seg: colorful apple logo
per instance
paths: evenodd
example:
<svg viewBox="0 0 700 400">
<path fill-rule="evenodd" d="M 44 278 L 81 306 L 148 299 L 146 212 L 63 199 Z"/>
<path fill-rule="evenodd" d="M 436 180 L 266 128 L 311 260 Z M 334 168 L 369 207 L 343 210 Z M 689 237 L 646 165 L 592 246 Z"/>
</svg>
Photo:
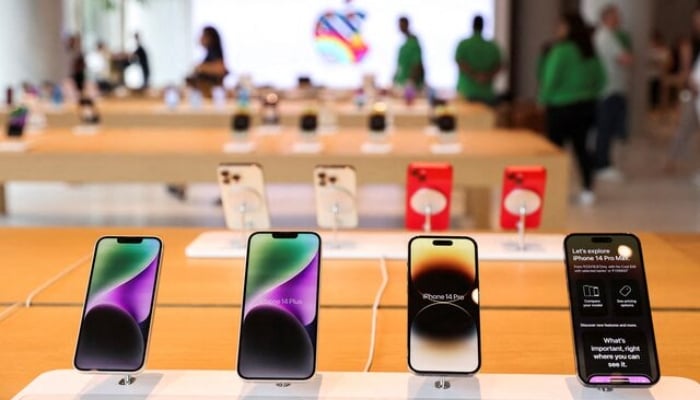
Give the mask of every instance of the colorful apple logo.
<svg viewBox="0 0 700 400">
<path fill-rule="evenodd" d="M 361 36 L 361 26 L 366 18 L 366 13 L 348 6 L 346 9 L 337 11 L 331 10 L 324 12 L 317 20 L 314 32 L 315 43 L 317 50 L 322 57 L 330 62 L 341 64 L 357 64 L 361 62 L 368 52 L 369 48 Z"/>
</svg>

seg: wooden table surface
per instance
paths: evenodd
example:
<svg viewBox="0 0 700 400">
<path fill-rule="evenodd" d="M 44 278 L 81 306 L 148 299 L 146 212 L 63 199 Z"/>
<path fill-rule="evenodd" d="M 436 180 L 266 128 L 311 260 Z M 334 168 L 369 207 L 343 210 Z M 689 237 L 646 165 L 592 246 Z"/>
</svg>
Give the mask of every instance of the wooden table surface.
<svg viewBox="0 0 700 400">
<path fill-rule="evenodd" d="M 225 107 L 217 107 L 207 100 L 199 108 L 193 108 L 186 100 L 173 109 L 167 108 L 161 98 L 145 99 L 107 99 L 99 99 L 96 104 L 104 126 L 114 128 L 145 127 L 161 128 L 168 127 L 212 128 L 227 129 L 230 125 L 231 115 L 237 110 L 234 102 L 229 100 Z M 372 107 L 369 105 L 361 109 L 348 101 L 331 102 L 325 106 L 316 101 L 296 100 L 282 100 L 279 104 L 280 125 L 288 127 L 297 127 L 300 114 L 310 108 L 325 112 L 334 117 L 337 126 L 343 128 L 355 128 L 367 126 L 367 116 Z M 495 125 L 495 112 L 490 108 L 481 104 L 458 101 L 452 104 L 457 118 L 458 126 L 463 129 L 492 129 Z M 419 100 L 411 106 L 407 106 L 402 101 L 392 100 L 391 105 L 391 112 L 395 126 L 399 128 L 424 127 L 428 124 L 429 107 L 427 101 Z M 77 105 L 66 104 L 59 108 L 45 105 L 41 107 L 46 118 L 47 126 L 51 128 L 67 128 L 75 126 L 79 122 Z M 250 107 L 254 125 L 260 122 L 260 103 L 254 100 Z M 7 118 L 7 110 L 0 107 L 0 124 Z"/>
<path fill-rule="evenodd" d="M 48 279 L 61 271 L 60 264 L 70 265 L 76 259 L 90 254 L 95 239 L 104 234 L 156 234 L 163 238 L 165 246 L 163 270 L 148 366 L 154 369 L 234 369 L 240 314 L 242 264 L 232 260 L 189 260 L 184 255 L 184 246 L 204 230 L 190 228 L 1 228 L 0 249 L 6 260 L 0 268 L 1 312 L 35 288 L 43 278 Z M 570 322 L 567 304 L 563 264 L 535 262 L 481 262 L 480 269 L 482 312 L 482 373 L 574 373 Z M 89 265 L 87 261 L 37 294 L 32 307 L 19 307 L 0 321 L 0 366 L 0 398 L 9 398 L 43 371 L 60 368 L 70 368 Z M 695 286 L 700 280 L 700 262 L 688 256 L 660 235 L 645 233 L 640 235 L 643 244 L 662 373 L 700 379 L 700 307 Z M 318 369 L 324 371 L 358 371 L 363 368 L 368 352 L 372 300 L 380 281 L 378 261 L 325 260 L 323 264 L 318 353 Z M 388 262 L 390 278 L 378 315 L 376 352 L 372 371 L 406 371 L 405 262 Z"/>
<path fill-rule="evenodd" d="M 263 166 L 266 182 L 310 183 L 313 169 L 317 164 L 346 164 L 355 166 L 359 185 L 377 183 L 404 184 L 408 164 L 417 161 L 451 162 L 454 170 L 453 179 L 455 188 L 482 191 L 482 197 L 467 197 L 467 209 L 474 211 L 476 227 L 488 229 L 494 221 L 494 201 L 500 191 L 505 167 L 512 165 L 543 165 L 548 173 L 541 227 L 548 230 L 562 229 L 568 205 L 569 157 L 545 138 L 532 132 L 499 130 L 464 132 L 457 136 L 462 148 L 458 154 L 433 154 L 429 148 L 439 140 L 419 130 L 397 130 L 389 136 L 394 149 L 388 154 L 368 154 L 361 151 L 363 145 L 368 139 L 365 130 L 351 129 L 332 135 L 320 135 L 323 150 L 319 154 L 293 153 L 294 144 L 301 140 L 295 130 L 288 130 L 276 135 L 255 135 L 257 149 L 251 154 L 223 153 L 223 147 L 231 138 L 225 130 L 207 129 L 103 129 L 93 136 L 77 136 L 69 129 L 58 129 L 27 137 L 31 148 L 23 153 L 0 152 L 0 182 L 13 181 L 136 182 L 214 182 L 216 167 L 220 162 L 257 162 Z"/>
</svg>

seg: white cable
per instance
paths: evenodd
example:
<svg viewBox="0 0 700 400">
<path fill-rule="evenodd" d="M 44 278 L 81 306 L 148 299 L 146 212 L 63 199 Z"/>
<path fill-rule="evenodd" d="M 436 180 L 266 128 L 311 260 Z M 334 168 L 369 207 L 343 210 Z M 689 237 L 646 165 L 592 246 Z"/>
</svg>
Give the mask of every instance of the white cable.
<svg viewBox="0 0 700 400">
<path fill-rule="evenodd" d="M 9 307 L 1 312 L 0 315 L 0 321 L 1 321 L 11 314 L 13 311 L 19 307 L 21 303 L 14 303 Z"/>
<path fill-rule="evenodd" d="M 82 257 L 67 267 L 56 275 L 40 286 L 31 292 L 27 297 L 25 303 L 25 307 L 30 307 L 33 300 L 37 295 L 54 283 L 83 264 L 90 258 L 91 254 L 89 254 Z"/>
<path fill-rule="evenodd" d="M 381 255 L 380 262 L 380 269 L 382 277 L 382 281 L 376 294 L 372 308 L 371 328 L 369 350 L 367 361 L 364 368 L 364 372 L 369 372 L 373 361 L 375 349 L 376 329 L 379 305 L 385 289 L 389 280 L 385 257 Z"/>
</svg>

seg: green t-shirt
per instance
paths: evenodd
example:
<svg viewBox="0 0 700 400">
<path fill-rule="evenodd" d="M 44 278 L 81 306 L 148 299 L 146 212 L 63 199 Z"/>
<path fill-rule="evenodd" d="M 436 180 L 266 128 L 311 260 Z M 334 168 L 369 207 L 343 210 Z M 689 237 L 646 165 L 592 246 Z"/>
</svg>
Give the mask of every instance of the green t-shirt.
<svg viewBox="0 0 700 400">
<path fill-rule="evenodd" d="M 467 64 L 470 70 L 479 73 L 488 73 L 493 72 L 500 67 L 501 61 L 501 56 L 500 51 L 496 44 L 492 41 L 484 39 L 481 35 L 476 33 L 471 37 L 463 40 L 458 44 L 455 56 L 455 60 L 458 64 L 462 63 Z M 463 97 L 472 100 L 478 100 L 493 101 L 495 98 L 492 81 L 484 82 L 480 82 L 460 70 L 458 79 L 457 90 Z"/>
<path fill-rule="evenodd" d="M 423 82 L 422 59 L 422 53 L 419 41 L 415 35 L 410 35 L 399 49 L 396 76 L 395 74 L 394 83 L 401 85 L 405 85 L 412 77 L 413 71 L 417 68 L 419 68 L 419 73 L 415 76 L 416 82 L 412 82 L 417 86 L 421 86 Z"/>
<path fill-rule="evenodd" d="M 538 97 L 541 104 L 556 106 L 573 104 L 577 102 L 595 100 L 599 96 L 605 84 L 605 72 L 599 58 L 595 56 L 584 59 L 577 46 L 572 41 L 562 41 L 551 48 L 545 58 L 541 76 L 540 91 Z"/>
</svg>

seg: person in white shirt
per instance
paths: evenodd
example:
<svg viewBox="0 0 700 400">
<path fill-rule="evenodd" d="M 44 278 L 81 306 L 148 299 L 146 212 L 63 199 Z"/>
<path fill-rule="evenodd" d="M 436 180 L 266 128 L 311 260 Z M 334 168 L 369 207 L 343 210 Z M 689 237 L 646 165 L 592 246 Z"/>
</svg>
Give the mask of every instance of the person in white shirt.
<svg viewBox="0 0 700 400">
<path fill-rule="evenodd" d="M 621 28 L 621 18 L 619 9 L 614 5 L 609 5 L 602 8 L 600 24 L 594 35 L 594 43 L 598 54 L 603 64 L 607 76 L 606 83 L 598 108 L 597 123 L 597 133 L 595 145 L 595 164 L 597 171 L 596 177 L 605 180 L 613 180 L 618 181 L 622 179 L 622 174 L 613 166 L 611 154 L 613 140 L 617 137 L 623 139 L 627 137 L 627 103 L 630 69 L 633 61 L 631 41 L 629 37 Z"/>
<path fill-rule="evenodd" d="M 113 88 L 113 84 L 111 78 L 111 53 L 103 41 L 98 41 L 95 51 L 89 53 L 86 57 L 86 62 L 90 78 L 96 82 L 99 90 L 102 93 L 109 93 Z"/>
</svg>

